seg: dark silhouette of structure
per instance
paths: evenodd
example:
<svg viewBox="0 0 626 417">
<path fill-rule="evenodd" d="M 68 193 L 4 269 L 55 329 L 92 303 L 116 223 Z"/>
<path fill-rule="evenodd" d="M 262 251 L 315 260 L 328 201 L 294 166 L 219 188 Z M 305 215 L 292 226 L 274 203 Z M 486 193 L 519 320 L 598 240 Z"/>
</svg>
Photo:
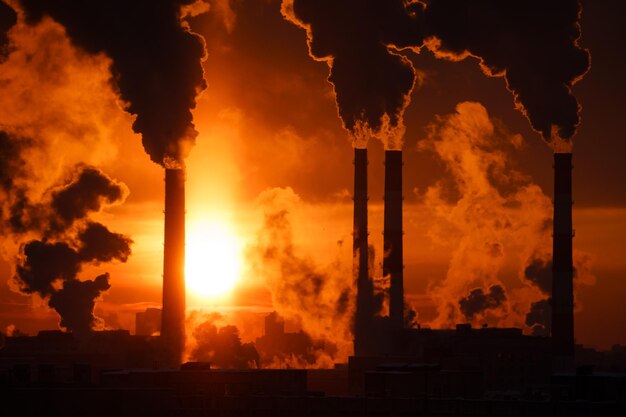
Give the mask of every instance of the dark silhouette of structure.
<svg viewBox="0 0 626 417">
<path fill-rule="evenodd" d="M 256 339 L 255 346 L 259 354 L 261 366 L 275 367 L 281 365 L 286 365 L 293 366 L 293 362 L 298 362 L 299 366 L 309 365 L 314 364 L 317 358 L 317 353 L 324 350 L 326 347 L 325 341 L 314 340 L 306 333 L 301 330 L 297 332 L 285 332 L 285 322 L 276 312 L 272 312 L 265 317 L 264 322 L 264 335 Z"/>
<path fill-rule="evenodd" d="M 161 338 L 163 347 L 164 361 L 165 366 L 177 367 L 181 364 L 185 343 L 185 276 L 184 272 L 185 256 L 185 174 L 183 169 L 175 169 L 167 168 L 165 172 L 165 206 L 164 239 L 163 290 L 163 304 L 161 328 Z"/>
<path fill-rule="evenodd" d="M 554 359 L 554 371 L 572 371 L 574 364 L 573 278 L 574 271 L 573 267 L 572 244 L 573 233 L 572 222 L 572 153 L 554 153 L 554 206 L 553 229 L 552 290 L 552 326 L 551 331 Z"/>
<path fill-rule="evenodd" d="M 373 285 L 368 268 L 368 197 L 367 193 L 368 185 L 367 177 L 368 159 L 367 149 L 354 148 L 354 192 L 353 257 L 353 274 L 356 280 L 357 296 L 354 329 L 354 351 L 356 355 L 366 355 L 370 353 L 368 348 L 371 344 L 371 327 L 374 314 Z"/>
<path fill-rule="evenodd" d="M 147 308 L 145 311 L 136 313 L 136 319 L 135 334 L 143 336 L 152 336 L 160 332 L 161 328 L 161 319 L 162 313 L 161 309 L 155 308 Z"/>
<path fill-rule="evenodd" d="M 384 222 L 384 241 L 383 276 L 390 276 L 389 313 L 390 325 L 394 328 L 399 329 L 403 327 L 404 321 L 403 263 L 403 233 L 402 208 L 403 204 L 402 187 L 402 151 L 396 150 L 386 150 L 385 155 Z"/>
</svg>

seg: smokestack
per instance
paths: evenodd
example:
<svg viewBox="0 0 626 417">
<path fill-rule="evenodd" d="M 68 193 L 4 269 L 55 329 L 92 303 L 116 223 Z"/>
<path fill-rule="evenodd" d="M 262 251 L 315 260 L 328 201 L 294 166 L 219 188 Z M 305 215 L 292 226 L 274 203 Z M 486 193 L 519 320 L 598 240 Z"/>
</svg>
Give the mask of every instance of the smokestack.
<svg viewBox="0 0 626 417">
<path fill-rule="evenodd" d="M 402 203 L 403 199 L 402 192 L 402 151 L 396 150 L 386 150 L 385 155 L 384 226 L 384 243 L 383 276 L 390 276 L 390 301 L 389 314 L 392 327 L 402 328 L 404 323 L 403 316 L 404 305 L 403 286 L 403 240 Z"/>
<path fill-rule="evenodd" d="M 163 343 L 165 358 L 165 366 L 177 367 L 181 364 L 185 343 L 185 277 L 184 273 L 185 253 L 185 174 L 183 169 L 174 169 L 166 168 L 165 173 L 165 210 L 164 233 L 163 303 L 161 333 L 161 339 Z"/>
<path fill-rule="evenodd" d="M 367 149 L 354 148 L 354 213 L 353 236 L 353 273 L 356 279 L 357 291 L 357 297 L 355 318 L 354 351 L 356 356 L 364 356 L 368 354 L 371 343 L 370 333 L 373 317 L 373 285 L 370 279 L 368 269 L 368 215 L 367 206 L 368 202 L 367 189 Z"/>
<path fill-rule="evenodd" d="M 558 371 L 566 371 L 573 367 L 574 345 L 573 298 L 572 214 L 572 182 L 571 178 L 572 162 L 572 153 L 554 153 L 554 215 L 553 222 L 552 301 L 552 343 L 555 362 Z"/>
</svg>

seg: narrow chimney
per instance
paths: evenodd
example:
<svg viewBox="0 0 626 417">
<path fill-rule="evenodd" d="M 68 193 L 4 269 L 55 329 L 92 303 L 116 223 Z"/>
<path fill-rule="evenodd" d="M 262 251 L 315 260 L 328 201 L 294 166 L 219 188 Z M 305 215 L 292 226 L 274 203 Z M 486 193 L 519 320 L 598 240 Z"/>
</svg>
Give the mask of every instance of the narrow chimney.
<svg viewBox="0 0 626 417">
<path fill-rule="evenodd" d="M 404 305 L 403 282 L 403 234 L 402 207 L 403 203 L 402 188 L 402 151 L 388 149 L 385 153 L 385 180 L 384 203 L 384 243 L 383 276 L 390 276 L 390 299 L 389 316 L 392 327 L 401 328 L 404 324 L 403 315 Z"/>
<path fill-rule="evenodd" d="M 163 284 L 163 303 L 161 333 L 161 339 L 163 343 L 165 358 L 165 365 L 171 367 L 177 367 L 181 364 L 185 343 L 185 276 L 184 272 L 185 256 L 185 174 L 183 169 L 172 169 L 168 168 L 165 172 L 165 206 Z"/>
<path fill-rule="evenodd" d="M 573 367 L 574 345 L 573 298 L 573 289 L 572 222 L 572 153 L 554 153 L 554 215 L 553 219 L 552 300 L 552 331 L 551 329 L 553 352 L 557 371 L 566 371 Z"/>
<path fill-rule="evenodd" d="M 367 149 L 354 148 L 354 213 L 353 236 L 353 273 L 356 281 L 357 291 L 357 298 L 355 318 L 354 352 L 356 356 L 366 356 L 370 352 L 371 338 L 371 329 L 373 317 L 373 285 L 368 273 L 368 221 L 367 170 L 368 165 L 367 154 Z"/>
</svg>

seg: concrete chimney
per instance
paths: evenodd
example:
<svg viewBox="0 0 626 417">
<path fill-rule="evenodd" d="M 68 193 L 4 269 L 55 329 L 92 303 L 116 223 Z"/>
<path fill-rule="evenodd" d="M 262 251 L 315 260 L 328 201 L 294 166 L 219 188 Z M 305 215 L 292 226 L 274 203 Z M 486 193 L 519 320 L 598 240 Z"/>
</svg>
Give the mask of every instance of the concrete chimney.
<svg viewBox="0 0 626 417">
<path fill-rule="evenodd" d="M 369 354 L 371 346 L 371 327 L 374 314 L 373 309 L 373 285 L 369 275 L 368 266 L 368 219 L 367 170 L 368 164 L 367 149 L 360 149 L 354 148 L 354 192 L 353 257 L 353 274 L 355 278 L 357 290 L 357 297 L 354 330 L 354 352 L 356 356 L 365 356 Z"/>
<path fill-rule="evenodd" d="M 183 169 L 169 169 L 165 170 L 165 206 L 163 284 L 163 304 L 161 324 L 161 339 L 163 343 L 165 365 L 171 367 L 178 367 L 181 363 L 185 345 L 185 210 L 185 174 Z"/>
<path fill-rule="evenodd" d="M 391 325 L 396 328 L 402 328 L 404 324 L 403 263 L 403 232 L 402 207 L 403 203 L 402 188 L 402 151 L 388 149 L 385 153 L 385 178 L 384 201 L 384 243 L 383 276 L 390 276 L 390 301 L 389 314 Z"/>
<path fill-rule="evenodd" d="M 551 331 L 553 351 L 555 362 L 555 371 L 568 371 L 573 369 L 574 360 L 573 282 L 573 266 L 572 243 L 573 234 L 572 223 L 572 153 L 554 153 L 554 206 L 553 229 L 552 290 L 552 326 Z"/>
</svg>

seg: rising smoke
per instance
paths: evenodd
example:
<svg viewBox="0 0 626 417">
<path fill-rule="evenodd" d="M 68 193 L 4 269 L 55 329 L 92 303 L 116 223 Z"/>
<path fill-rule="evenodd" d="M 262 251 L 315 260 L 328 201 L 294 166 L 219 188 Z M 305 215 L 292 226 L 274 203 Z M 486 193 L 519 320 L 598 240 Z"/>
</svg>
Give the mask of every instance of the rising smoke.
<svg viewBox="0 0 626 417">
<path fill-rule="evenodd" d="M 590 67 L 590 54 L 579 46 L 581 6 L 579 0 L 531 1 L 469 0 L 349 1 L 284 0 L 282 10 L 287 18 L 307 30 L 310 54 L 314 59 L 326 61 L 331 68 L 329 80 L 334 84 L 339 114 L 346 128 L 357 138 L 379 135 L 390 149 L 400 149 L 403 132 L 402 116 L 409 101 L 415 78 L 412 62 L 398 52 L 398 48 L 410 48 L 417 53 L 425 46 L 438 57 L 458 61 L 470 56 L 477 58 L 484 73 L 492 77 L 504 77 L 508 88 L 513 94 L 516 106 L 527 116 L 533 128 L 557 149 L 568 145 L 580 121 L 580 106 L 572 93 L 572 86 L 584 76 Z M 413 61 L 419 67 L 419 57 Z"/>
<path fill-rule="evenodd" d="M 580 121 L 580 106 L 572 93 L 572 86 L 585 75 L 591 65 L 589 52 L 579 47 L 581 6 L 579 0 L 559 0 L 547 2 L 539 0 L 500 1 L 496 0 L 429 0 L 423 19 L 426 35 L 426 45 L 439 57 L 457 60 L 470 56 L 478 58 L 485 74 L 494 77 L 504 77 L 509 90 L 513 93 L 516 105 L 528 118 L 533 128 L 549 142 L 557 139 L 571 140 Z"/>
<path fill-rule="evenodd" d="M 424 203 L 435 218 L 429 234 L 433 242 L 451 248 L 452 254 L 445 281 L 430 289 L 438 309 L 438 317 L 431 325 L 446 328 L 467 320 L 474 324 L 485 323 L 492 325 L 522 325 L 531 301 L 542 295 L 528 290 L 508 289 L 513 277 L 506 276 L 505 268 L 513 259 L 518 264 L 526 261 L 530 254 L 550 245 L 550 228 L 545 226 L 550 221 L 552 210 L 550 199 L 524 175 L 513 167 L 506 153 L 507 146 L 514 149 L 520 146 L 521 138 L 497 129 L 483 106 L 478 103 L 465 102 L 457 105 L 456 113 L 439 117 L 437 122 L 431 125 L 429 137 L 419 145 L 424 150 L 433 151 L 441 160 L 450 174 L 451 182 L 440 181 L 425 192 Z"/>
<path fill-rule="evenodd" d="M 500 285 L 491 285 L 487 293 L 481 288 L 471 290 L 468 296 L 461 298 L 459 301 L 460 310 L 468 320 L 473 319 L 475 315 L 489 309 L 495 309 L 501 307 L 507 298 L 504 288 Z"/>
<path fill-rule="evenodd" d="M 329 80 L 334 86 L 338 111 L 344 126 L 353 135 L 355 147 L 366 147 L 369 137 L 376 137 L 383 141 L 387 149 L 401 149 L 404 132 L 403 114 L 410 101 L 410 95 L 415 82 L 415 74 L 411 62 L 397 52 L 398 48 L 406 47 L 406 39 L 420 38 L 418 26 L 411 15 L 406 13 L 403 0 L 377 0 L 366 2 L 355 0 L 344 1 L 322 0 L 283 0 L 282 13 L 291 22 L 307 30 L 309 50 L 312 59 L 326 62 L 330 68 Z"/>
<path fill-rule="evenodd" d="M 102 325 L 102 321 L 93 315 L 95 300 L 110 287 L 108 273 L 104 273 L 93 280 L 79 280 L 78 275 L 85 264 L 97 264 L 114 261 L 126 262 L 130 254 L 131 240 L 126 236 L 112 232 L 102 224 L 89 220 L 89 216 L 106 206 L 119 203 L 128 195 L 125 186 L 112 180 L 94 167 L 80 166 L 69 182 L 51 190 L 45 200 L 33 204 L 24 196 L 25 192 L 15 186 L 3 189 L 3 194 L 10 196 L 15 193 L 23 197 L 19 199 L 7 198 L 2 207 L 2 213 L 10 213 L 12 218 L 28 218 L 28 222 L 18 221 L 7 223 L 19 225 L 11 231 L 10 236 L 17 241 L 30 240 L 19 245 L 14 280 L 24 294 L 36 294 L 48 300 L 48 305 L 59 313 L 62 327 L 77 333 L 83 333 Z M 74 194 L 86 184 L 97 184 L 101 186 L 79 195 Z M 17 201 L 16 206 L 6 207 L 11 201 Z"/>
<path fill-rule="evenodd" d="M 91 54 L 104 54 L 111 59 L 112 82 L 124 103 L 126 111 L 137 116 L 133 126 L 134 130 L 142 135 L 144 148 L 154 162 L 164 165 L 168 164 L 181 165 L 196 137 L 191 111 L 195 107 L 197 95 L 206 88 L 201 62 L 206 54 L 203 39 L 182 22 L 182 8 L 196 2 L 192 0 L 137 0 L 133 1 L 117 0 L 96 1 L 62 0 L 52 2 L 44 0 L 19 0 L 29 24 L 38 24 L 47 15 L 64 26 L 69 37 L 76 46 Z"/>
<path fill-rule="evenodd" d="M 192 327 L 190 344 L 192 345 L 189 356 L 192 361 L 209 362 L 214 366 L 221 368 L 235 368 L 239 369 L 258 368 L 260 364 L 259 355 L 253 343 L 242 343 L 238 327 L 225 323 L 224 317 L 218 313 L 204 314 L 193 312 L 186 322 Z"/>
<path fill-rule="evenodd" d="M 337 262 L 325 268 L 320 267 L 310 258 L 304 255 L 294 242 L 291 220 L 291 215 L 300 200 L 291 188 L 281 189 L 268 189 L 260 195 L 258 200 L 264 215 L 263 228 L 259 231 L 256 242 L 248 249 L 248 256 L 254 272 L 263 279 L 272 296 L 272 305 L 280 316 L 301 323 L 303 330 L 315 339 L 330 341 L 329 346 L 337 347 L 335 354 L 338 360 L 347 358 L 352 348 L 351 319 L 353 312 L 354 289 L 351 281 L 352 275 L 349 269 Z"/>
<path fill-rule="evenodd" d="M 485 108 L 478 103 L 465 102 L 457 105 L 456 113 L 439 117 L 430 127 L 429 137 L 420 144 L 421 149 L 433 151 L 441 160 L 451 175 L 452 182 L 440 181 L 426 191 L 423 197 L 425 205 L 436 219 L 428 233 L 435 244 L 444 245 L 453 251 L 446 277 L 441 283 L 431 287 L 430 291 L 438 309 L 438 317 L 430 324 L 434 326 L 449 327 L 465 319 L 474 324 L 487 323 L 491 325 L 524 327 L 537 334 L 544 332 L 549 325 L 545 318 L 551 286 L 552 203 L 549 197 L 524 174 L 514 167 L 507 154 L 507 148 L 518 149 L 522 144 L 522 138 L 503 131 L 489 116 Z M 590 255 L 575 250 L 574 259 L 576 285 L 593 283 Z M 519 271 L 518 282 L 509 270 L 512 265 Z"/>
</svg>

